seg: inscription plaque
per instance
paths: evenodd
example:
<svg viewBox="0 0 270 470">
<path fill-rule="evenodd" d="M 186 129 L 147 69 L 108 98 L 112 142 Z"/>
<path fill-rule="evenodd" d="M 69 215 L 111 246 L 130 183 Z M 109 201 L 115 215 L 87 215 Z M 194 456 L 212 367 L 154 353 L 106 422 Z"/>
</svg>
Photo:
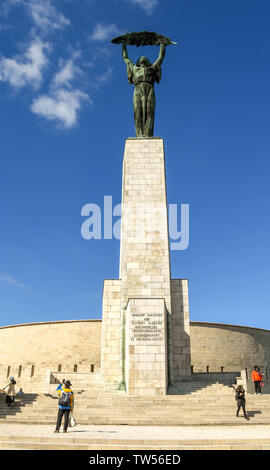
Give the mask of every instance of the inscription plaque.
<svg viewBox="0 0 270 470">
<path fill-rule="evenodd" d="M 166 335 L 166 308 L 164 298 L 138 298 L 129 300 L 126 314 L 127 316 L 126 355 L 126 384 L 128 393 L 136 395 L 162 395 L 166 394 L 167 388 L 167 358 Z"/>
<path fill-rule="evenodd" d="M 132 315 L 130 333 L 130 341 L 132 345 L 138 344 L 141 342 L 163 342 L 164 338 L 163 315 L 160 313 L 133 313 Z"/>
</svg>

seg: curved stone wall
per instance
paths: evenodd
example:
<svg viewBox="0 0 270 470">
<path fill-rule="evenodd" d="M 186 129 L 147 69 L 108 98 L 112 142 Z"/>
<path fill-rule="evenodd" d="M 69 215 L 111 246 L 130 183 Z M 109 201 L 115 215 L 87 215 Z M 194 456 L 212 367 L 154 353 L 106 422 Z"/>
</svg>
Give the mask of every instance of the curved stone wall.
<svg viewBox="0 0 270 470">
<path fill-rule="evenodd" d="M 209 372 L 220 372 L 222 367 L 224 372 L 240 371 L 246 368 L 252 368 L 256 365 L 263 369 L 267 369 L 270 364 L 270 330 L 265 330 L 240 326 L 210 323 L 194 322 L 190 322 L 191 346 L 191 363 L 194 372 L 207 372 L 207 366 Z"/>
<path fill-rule="evenodd" d="M 27 389 L 31 383 L 35 383 L 40 380 L 44 382 L 46 371 L 49 369 L 54 372 L 72 372 L 75 370 L 84 373 L 99 369 L 100 365 L 101 320 L 85 321 L 50 322 L 10 326 L 0 328 L 0 349 L 1 353 L 0 378 L 1 381 L 0 388 L 7 382 L 7 378 L 12 375 L 16 378 L 18 386 Z"/>
<path fill-rule="evenodd" d="M 52 322 L 10 326 L 0 328 L 0 349 L 1 353 L 0 378 L 0 388 L 5 385 L 8 376 L 14 375 L 19 383 L 24 385 L 43 380 L 48 369 L 56 373 L 61 366 L 61 372 L 76 372 L 87 373 L 99 370 L 101 351 L 101 320 L 83 320 L 80 321 Z M 270 367 L 270 331 L 259 329 L 239 326 L 194 322 L 190 322 L 191 348 L 191 362 L 194 372 L 207 372 L 207 366 L 209 372 L 221 372 L 221 368 L 226 372 L 235 372 L 247 368 L 251 368 L 256 364 L 264 370 Z"/>
</svg>

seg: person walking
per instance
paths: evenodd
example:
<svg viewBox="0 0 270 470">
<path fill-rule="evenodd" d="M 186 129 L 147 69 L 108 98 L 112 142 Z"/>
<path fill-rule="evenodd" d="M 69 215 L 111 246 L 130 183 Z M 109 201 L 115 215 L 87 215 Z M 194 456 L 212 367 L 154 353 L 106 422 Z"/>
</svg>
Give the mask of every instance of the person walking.
<svg viewBox="0 0 270 470">
<path fill-rule="evenodd" d="M 237 410 L 236 417 L 239 417 L 239 412 L 241 408 L 242 408 L 245 419 L 249 420 L 249 419 L 246 412 L 246 404 L 245 395 L 245 391 L 242 385 L 239 385 L 236 390 L 236 394 L 235 398 L 237 402 Z"/>
<path fill-rule="evenodd" d="M 261 393 L 261 389 L 262 375 L 258 366 L 254 366 L 254 370 L 252 372 L 252 378 L 254 385 L 255 392 L 256 394 Z"/>
<path fill-rule="evenodd" d="M 56 426 L 55 433 L 59 433 L 61 425 L 62 419 L 64 416 L 64 427 L 63 432 L 66 433 L 68 428 L 69 420 L 69 416 L 70 412 L 73 412 L 74 404 L 74 394 L 70 387 L 72 385 L 69 380 L 66 380 L 65 383 L 57 387 L 57 392 L 60 398 L 58 404 L 59 406 Z"/>
<path fill-rule="evenodd" d="M 10 377 L 9 382 L 3 389 L 4 391 L 8 386 L 8 389 L 6 393 L 6 402 L 7 406 L 10 406 L 14 404 L 14 402 L 16 394 L 15 388 L 16 382 L 14 378 L 12 377 Z"/>
</svg>

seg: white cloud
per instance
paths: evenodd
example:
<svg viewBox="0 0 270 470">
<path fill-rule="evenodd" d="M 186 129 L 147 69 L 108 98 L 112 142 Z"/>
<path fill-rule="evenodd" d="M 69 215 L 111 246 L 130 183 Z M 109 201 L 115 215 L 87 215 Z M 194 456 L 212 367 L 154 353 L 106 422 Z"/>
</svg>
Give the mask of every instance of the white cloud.
<svg viewBox="0 0 270 470">
<path fill-rule="evenodd" d="M 55 76 L 53 80 L 54 85 L 58 86 L 61 85 L 69 85 L 71 80 L 74 78 L 75 71 L 74 70 L 74 64 L 72 60 L 69 60 Z"/>
<path fill-rule="evenodd" d="M 77 76 L 82 75 L 82 70 L 75 64 L 75 60 L 80 56 L 80 52 L 78 52 L 73 54 L 72 58 L 66 61 L 60 60 L 60 68 L 59 72 L 56 73 L 53 79 L 52 84 L 53 86 L 58 87 L 65 86 L 70 87 L 71 85 L 72 80 L 74 80 Z"/>
<path fill-rule="evenodd" d="M 115 36 L 122 34 L 121 32 L 115 24 L 106 25 L 106 24 L 97 23 L 94 30 L 92 34 L 89 38 L 90 40 L 101 41 L 105 41 L 109 39 L 112 39 L 114 35 Z"/>
<path fill-rule="evenodd" d="M 59 125 L 68 130 L 77 124 L 80 110 L 85 103 L 93 103 L 85 89 L 96 89 L 109 80 L 112 73 L 112 67 L 104 67 L 99 71 L 95 69 L 92 74 L 92 78 L 86 82 L 86 68 L 93 69 L 97 59 L 93 57 L 93 63 L 83 59 L 83 51 L 71 52 L 70 58 L 58 60 L 58 69 L 54 70 L 49 62 L 54 56 L 48 53 L 52 45 L 45 41 L 45 37 L 54 31 L 62 29 L 70 25 L 70 21 L 56 9 L 54 0 L 4 0 L 6 15 L 11 8 L 20 6 L 31 18 L 29 29 L 32 39 L 30 45 L 21 53 L 11 58 L 0 57 L 0 82 L 4 81 L 14 88 L 19 89 L 27 85 L 33 88 L 35 92 L 30 109 L 34 114 Z M 98 46 L 105 46 L 102 42 L 122 33 L 115 24 L 107 24 L 97 23 L 89 39 L 99 42 Z M 47 89 L 41 91 L 40 88 L 44 78 L 45 69 L 52 73 L 51 77 L 46 76 L 50 81 Z M 101 53 L 98 47 L 93 50 L 93 55 Z M 109 55 L 103 50 L 102 57 Z M 71 46 L 67 46 L 67 51 L 71 51 Z"/>
<path fill-rule="evenodd" d="M 22 3 L 24 3 L 30 14 L 31 15 L 35 25 L 42 30 L 45 31 L 57 29 L 62 29 L 65 27 L 70 25 L 70 20 L 61 13 L 57 11 L 55 7 L 52 4 L 50 0 L 26 0 Z"/>
<path fill-rule="evenodd" d="M 3 11 L 7 14 L 10 8 L 17 6 L 23 6 L 31 17 L 36 28 L 43 32 L 47 33 L 53 30 L 57 30 L 62 29 L 70 25 L 70 20 L 63 15 L 62 13 L 58 12 L 50 0 L 6 0 L 3 7 Z"/>
<path fill-rule="evenodd" d="M 49 45 L 38 39 L 34 39 L 24 54 L 11 58 L 0 58 L 0 81 L 8 82 L 10 85 L 16 88 L 20 88 L 26 85 L 30 85 L 35 88 L 39 87 L 43 78 L 42 74 L 43 70 L 47 65 L 48 61 L 44 51 L 49 49 Z"/>
<path fill-rule="evenodd" d="M 57 121 L 66 128 L 70 128 L 77 124 L 78 113 L 84 101 L 91 101 L 87 94 L 79 90 L 67 90 L 62 88 L 60 89 L 54 90 L 48 95 L 42 95 L 35 99 L 31 107 L 32 112 L 49 120 Z"/>
<path fill-rule="evenodd" d="M 66 61 L 62 60 L 59 61 L 60 66 L 59 70 L 55 75 L 51 82 L 50 88 L 48 94 L 44 94 L 37 97 L 34 101 L 31 107 L 32 112 L 50 121 L 55 121 L 65 128 L 68 129 L 76 125 L 78 118 L 78 114 L 84 102 L 91 102 L 89 95 L 78 89 L 73 87 L 72 83 L 78 76 L 83 74 L 82 70 L 74 62 L 81 56 L 80 51 L 74 53 L 70 59 Z"/>
<path fill-rule="evenodd" d="M 157 6 L 159 2 L 158 0 L 127 0 L 130 2 L 141 7 L 143 9 L 148 13 L 151 13 L 155 6 Z"/>
<path fill-rule="evenodd" d="M 20 281 L 16 279 L 12 276 L 8 274 L 4 273 L 0 273 L 0 281 L 4 282 L 8 284 L 19 288 L 25 290 L 30 290 L 30 288 Z"/>
</svg>

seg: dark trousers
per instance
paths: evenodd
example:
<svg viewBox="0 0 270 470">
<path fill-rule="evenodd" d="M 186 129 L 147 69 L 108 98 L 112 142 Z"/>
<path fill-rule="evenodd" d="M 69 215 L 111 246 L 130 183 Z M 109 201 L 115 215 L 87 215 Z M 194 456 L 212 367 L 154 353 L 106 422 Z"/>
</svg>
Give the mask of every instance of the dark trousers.
<svg viewBox="0 0 270 470">
<path fill-rule="evenodd" d="M 245 406 L 245 401 L 238 401 L 237 404 L 237 414 L 235 415 L 239 416 L 239 412 L 241 408 L 242 408 L 244 416 L 247 417 Z"/>
<path fill-rule="evenodd" d="M 260 381 L 254 381 L 255 393 L 261 393 L 261 390 Z"/>
<path fill-rule="evenodd" d="M 14 396 L 12 396 L 6 395 L 6 403 L 9 407 L 11 404 L 14 404 Z"/>
<path fill-rule="evenodd" d="M 58 430 L 60 429 L 63 416 L 64 416 L 64 430 L 66 431 L 68 427 L 69 419 L 70 409 L 63 409 L 59 408 L 58 411 L 57 422 L 56 426 L 56 430 L 60 431 Z"/>
</svg>

